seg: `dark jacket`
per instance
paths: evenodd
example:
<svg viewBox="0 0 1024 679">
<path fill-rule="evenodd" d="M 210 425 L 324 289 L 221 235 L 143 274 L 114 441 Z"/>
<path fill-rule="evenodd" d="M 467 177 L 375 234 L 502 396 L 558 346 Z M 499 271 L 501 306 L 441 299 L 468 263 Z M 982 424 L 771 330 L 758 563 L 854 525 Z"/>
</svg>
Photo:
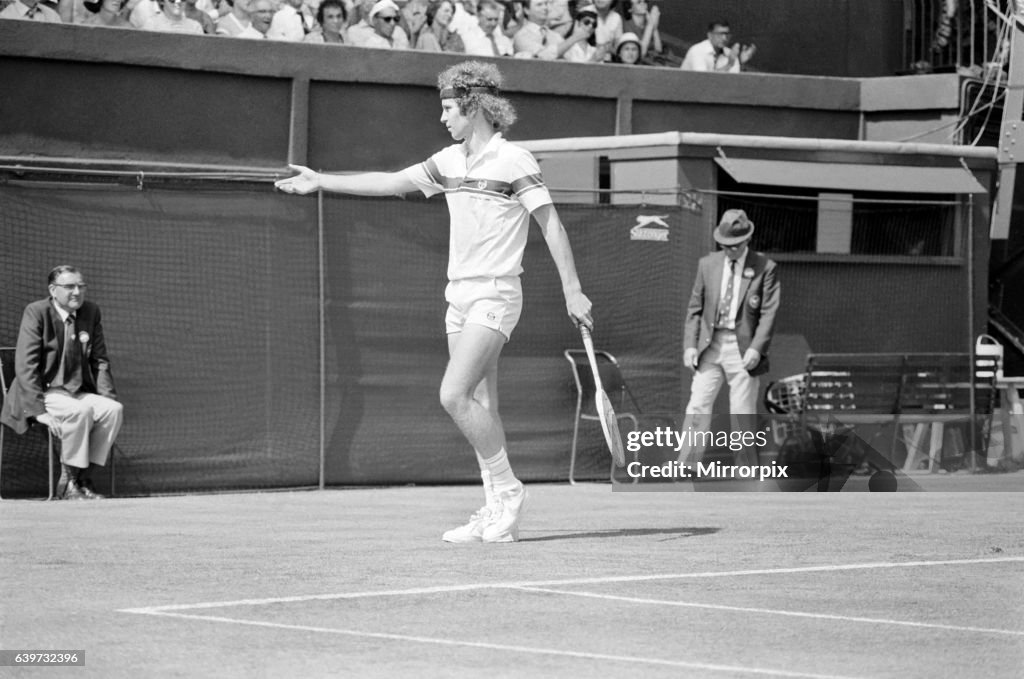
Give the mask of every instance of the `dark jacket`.
<svg viewBox="0 0 1024 679">
<path fill-rule="evenodd" d="M 776 264 L 762 253 L 748 251 L 738 293 L 739 299 L 735 329 L 740 356 L 750 347 L 761 353 L 761 362 L 749 373 L 756 376 L 769 371 L 768 354 L 780 297 L 780 289 L 776 274 Z M 684 348 L 695 348 L 701 353 L 710 346 L 721 293 L 721 282 L 726 256 L 723 250 L 702 257 L 699 263 L 697 275 L 687 311 L 684 330 Z"/>
<path fill-rule="evenodd" d="M 20 433 L 27 431 L 32 419 L 46 412 L 44 405 L 44 393 L 57 376 L 64 347 L 65 324 L 49 298 L 31 303 L 25 308 L 18 338 L 15 359 L 15 377 L 0 411 L 0 421 Z M 99 307 L 86 300 L 75 313 L 75 337 L 82 342 L 82 390 L 115 399 L 116 395 L 106 350 Z"/>
</svg>

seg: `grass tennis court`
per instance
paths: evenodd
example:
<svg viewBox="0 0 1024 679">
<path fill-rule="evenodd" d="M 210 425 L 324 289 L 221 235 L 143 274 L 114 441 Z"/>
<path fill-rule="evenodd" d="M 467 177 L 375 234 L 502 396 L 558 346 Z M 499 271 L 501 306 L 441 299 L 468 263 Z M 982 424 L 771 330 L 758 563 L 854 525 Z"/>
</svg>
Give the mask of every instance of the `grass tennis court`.
<svg viewBox="0 0 1024 679">
<path fill-rule="evenodd" d="M 57 669 L 0 667 L 0 676 L 151 677 L 979 677 L 1020 677 L 1024 662 L 1024 493 L 997 491 L 1020 487 L 1020 473 L 943 481 L 924 493 L 613 493 L 608 484 L 532 485 L 519 544 L 442 544 L 440 532 L 464 520 L 479 501 L 476 487 L 413 487 L 117 499 L 95 502 L 0 502 L 0 563 L 4 601 L 0 614 L 0 647 L 7 649 L 84 649 L 86 666 Z M 958 486 L 989 492 L 951 492 Z"/>
</svg>

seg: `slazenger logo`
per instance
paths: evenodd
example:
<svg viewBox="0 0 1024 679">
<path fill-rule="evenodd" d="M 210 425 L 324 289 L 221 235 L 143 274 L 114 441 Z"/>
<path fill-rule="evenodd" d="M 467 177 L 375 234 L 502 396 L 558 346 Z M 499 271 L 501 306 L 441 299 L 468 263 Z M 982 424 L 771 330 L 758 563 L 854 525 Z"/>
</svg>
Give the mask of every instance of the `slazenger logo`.
<svg viewBox="0 0 1024 679">
<path fill-rule="evenodd" d="M 638 215 L 636 219 L 637 224 L 631 228 L 630 235 L 630 240 L 657 241 L 667 242 L 669 239 L 669 225 L 664 221 L 669 215 L 653 216 Z"/>
</svg>

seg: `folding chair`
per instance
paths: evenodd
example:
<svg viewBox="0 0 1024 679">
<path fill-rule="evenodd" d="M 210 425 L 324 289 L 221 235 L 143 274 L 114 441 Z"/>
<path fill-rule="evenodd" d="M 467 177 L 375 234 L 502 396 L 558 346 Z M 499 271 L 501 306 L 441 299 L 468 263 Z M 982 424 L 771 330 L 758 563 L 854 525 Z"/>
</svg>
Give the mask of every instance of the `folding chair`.
<svg viewBox="0 0 1024 679">
<path fill-rule="evenodd" d="M 0 405 L 6 400 L 7 392 L 15 377 L 15 347 L 0 347 Z M 48 428 L 44 427 L 47 437 L 48 483 L 48 494 L 46 501 L 53 500 L 55 491 L 54 470 L 55 447 L 53 437 Z M 0 490 L 2 490 L 3 449 L 6 426 L 0 424 Z"/>
<path fill-rule="evenodd" d="M 5 399 L 9 388 L 15 378 L 15 347 L 0 347 L 0 406 Z M 54 461 L 58 455 L 54 438 L 47 427 L 42 427 L 46 430 L 47 442 L 48 480 L 48 490 L 47 501 L 53 500 L 55 493 L 55 478 Z M 109 470 L 110 497 L 115 494 L 115 452 L 117 448 L 116 443 L 111 449 L 107 463 Z M 2 489 L 2 471 L 4 439 L 6 426 L 0 424 L 0 489 Z"/>
<path fill-rule="evenodd" d="M 569 349 L 564 351 L 564 355 L 572 367 L 577 397 L 570 462 L 569 477 L 570 484 L 575 484 L 574 476 L 580 425 L 582 420 L 600 422 L 595 403 L 595 387 L 592 373 L 586 351 L 582 349 Z M 595 350 L 602 386 L 612 402 L 618 420 L 629 420 L 632 424 L 632 430 L 638 429 L 638 420 L 635 412 L 627 412 L 625 407 L 627 395 L 632 406 L 631 411 L 639 412 L 639 408 L 622 375 L 617 361 L 613 355 L 605 351 Z M 614 478 L 614 464 L 612 462 L 610 476 Z"/>
</svg>

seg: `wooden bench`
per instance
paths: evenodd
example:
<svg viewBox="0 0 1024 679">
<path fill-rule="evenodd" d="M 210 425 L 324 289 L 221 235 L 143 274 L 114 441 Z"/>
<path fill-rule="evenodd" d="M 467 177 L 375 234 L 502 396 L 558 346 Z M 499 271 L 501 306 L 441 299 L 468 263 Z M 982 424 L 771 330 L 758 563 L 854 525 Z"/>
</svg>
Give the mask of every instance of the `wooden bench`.
<svg viewBox="0 0 1024 679">
<path fill-rule="evenodd" d="M 975 425 L 983 419 L 992 417 L 996 402 L 996 375 L 999 362 L 992 356 L 975 356 L 973 364 L 969 353 L 809 354 L 805 375 L 801 420 L 803 426 L 816 428 L 825 432 L 839 425 L 856 428 L 863 425 L 893 424 L 893 433 L 888 448 L 888 466 L 880 460 L 886 454 L 875 456 L 868 462 L 879 468 L 897 469 L 894 460 L 899 435 L 903 434 L 907 454 L 902 466 L 904 472 L 914 469 L 928 432 L 928 469 L 933 472 L 941 461 L 947 424 L 958 422 L 971 423 L 972 437 L 976 430 Z"/>
</svg>

